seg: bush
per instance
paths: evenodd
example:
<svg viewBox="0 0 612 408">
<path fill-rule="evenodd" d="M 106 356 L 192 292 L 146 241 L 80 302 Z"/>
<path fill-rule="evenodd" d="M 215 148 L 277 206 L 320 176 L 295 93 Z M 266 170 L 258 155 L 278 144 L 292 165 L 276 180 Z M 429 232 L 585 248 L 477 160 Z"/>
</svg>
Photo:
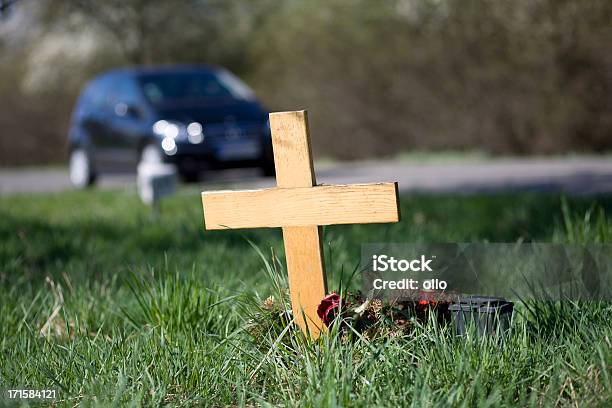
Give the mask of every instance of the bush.
<svg viewBox="0 0 612 408">
<path fill-rule="evenodd" d="M 612 27 L 612 3 L 605 0 L 568 1 L 540 0 L 497 1 L 473 0 L 400 0 L 370 1 L 326 0 L 275 2 L 271 0 L 143 2 L 138 0 L 104 2 L 62 0 L 18 3 L 12 17 L 0 23 L 6 34 L 0 41 L 0 95 L 4 108 L 0 113 L 0 163 L 12 165 L 63 161 L 69 114 L 81 84 L 95 73 L 120 65 L 195 62 L 205 62 L 225 66 L 247 80 L 272 110 L 310 109 L 315 153 L 345 159 L 392 155 L 404 150 L 479 150 L 497 154 L 541 154 L 575 152 L 603 152 L 611 148 L 612 114 L 612 54 L 608 53 Z M 20 16 L 32 29 L 24 36 L 13 21 Z M 32 89 L 33 71 L 44 79 Z M 79 46 L 88 52 L 71 52 Z"/>
</svg>

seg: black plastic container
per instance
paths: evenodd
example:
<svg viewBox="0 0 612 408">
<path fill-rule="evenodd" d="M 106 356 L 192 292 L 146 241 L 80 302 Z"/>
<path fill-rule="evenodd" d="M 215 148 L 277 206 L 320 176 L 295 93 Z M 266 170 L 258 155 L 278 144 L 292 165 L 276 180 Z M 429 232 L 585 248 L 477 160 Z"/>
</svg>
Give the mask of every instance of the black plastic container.
<svg viewBox="0 0 612 408">
<path fill-rule="evenodd" d="M 460 298 L 449 307 L 457 335 L 465 335 L 472 324 L 479 335 L 493 335 L 506 333 L 510 327 L 513 310 L 513 303 L 502 298 L 478 296 L 470 296 Z"/>
</svg>

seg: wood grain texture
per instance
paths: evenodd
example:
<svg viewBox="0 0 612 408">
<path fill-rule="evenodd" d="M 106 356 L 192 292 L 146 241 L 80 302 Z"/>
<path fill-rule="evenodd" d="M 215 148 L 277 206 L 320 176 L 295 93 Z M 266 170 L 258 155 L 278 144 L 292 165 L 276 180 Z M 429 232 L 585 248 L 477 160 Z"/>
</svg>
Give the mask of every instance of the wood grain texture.
<svg viewBox="0 0 612 408">
<path fill-rule="evenodd" d="M 321 228 L 313 224 L 309 226 L 292 227 L 286 226 L 282 228 L 285 247 L 290 294 L 295 322 L 304 332 L 308 332 L 313 338 L 317 338 L 321 331 L 327 330 L 316 313 L 318 305 L 327 293 L 327 284 L 323 257 Z M 307 111 L 296 112 L 283 112 L 270 114 L 270 120 L 277 184 L 279 188 L 315 187 L 316 181 L 311 150 Z"/>
<path fill-rule="evenodd" d="M 326 329 L 317 314 L 318 306 L 327 293 L 327 287 L 322 244 L 322 228 L 315 226 L 305 226 L 303 227 L 286 227 L 282 229 L 285 249 L 291 302 L 296 324 L 315 338 L 319 336 L 320 332 Z"/>
<path fill-rule="evenodd" d="M 398 222 L 399 212 L 396 183 L 378 183 L 376 184 L 330 185 L 312 187 L 276 188 L 259 190 L 206 192 L 202 192 L 206 229 L 281 227 L 344 224 Z"/>
<path fill-rule="evenodd" d="M 316 180 L 313 163 L 310 142 L 307 113 L 306 111 L 298 111 L 294 112 L 278 112 L 269 114 L 276 173 L 277 186 L 285 188 L 296 187 L 311 187 L 316 185 Z"/>
</svg>

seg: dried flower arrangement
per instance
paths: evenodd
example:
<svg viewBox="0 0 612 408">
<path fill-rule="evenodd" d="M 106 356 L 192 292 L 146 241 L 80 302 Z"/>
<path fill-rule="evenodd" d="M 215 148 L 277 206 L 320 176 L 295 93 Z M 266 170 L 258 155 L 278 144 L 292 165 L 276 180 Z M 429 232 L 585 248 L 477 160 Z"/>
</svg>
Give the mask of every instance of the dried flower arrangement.
<svg viewBox="0 0 612 408">
<path fill-rule="evenodd" d="M 365 297 L 355 292 L 341 293 L 333 292 L 323 298 L 318 307 L 317 313 L 324 325 L 330 328 L 335 326 L 341 333 L 348 334 L 354 331 L 366 338 L 373 338 L 381 335 L 396 336 L 407 334 L 418 324 L 424 324 L 433 318 L 440 324 L 449 324 L 451 320 L 450 305 L 457 299 L 457 295 L 441 292 L 410 291 L 395 299 L 385 300 L 374 297 Z M 286 303 L 286 299 L 277 299 L 273 296 L 269 296 L 260 304 L 260 312 L 254 321 L 252 334 L 260 335 L 266 326 L 286 327 L 292 320 L 291 312 Z"/>
<path fill-rule="evenodd" d="M 349 324 L 359 332 L 365 333 L 383 328 L 385 332 L 399 334 L 409 331 L 414 323 L 423 323 L 434 317 L 440 323 L 445 324 L 451 321 L 449 307 L 458 296 L 449 293 L 437 292 L 411 291 L 400 297 L 386 301 L 376 298 L 363 298 L 360 294 L 350 293 L 343 296 L 333 292 L 324 298 L 319 305 L 317 312 L 323 323 L 329 328 L 334 324 L 340 324 L 340 330 L 344 329 Z"/>
</svg>

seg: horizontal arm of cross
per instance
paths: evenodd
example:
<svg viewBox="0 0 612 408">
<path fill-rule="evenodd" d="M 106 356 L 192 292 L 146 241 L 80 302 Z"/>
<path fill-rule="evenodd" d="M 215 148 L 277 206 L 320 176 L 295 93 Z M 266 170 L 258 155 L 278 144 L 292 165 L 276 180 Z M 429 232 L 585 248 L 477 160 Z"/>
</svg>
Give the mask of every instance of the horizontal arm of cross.
<svg viewBox="0 0 612 408">
<path fill-rule="evenodd" d="M 258 190 L 202 192 L 202 199 L 204 210 L 206 229 L 247 228 L 305 226 L 364 223 L 378 223 L 397 222 L 400 217 L 397 194 L 397 183 L 377 183 L 373 184 L 329 185 L 310 187 L 284 188 L 274 188 Z"/>
</svg>

